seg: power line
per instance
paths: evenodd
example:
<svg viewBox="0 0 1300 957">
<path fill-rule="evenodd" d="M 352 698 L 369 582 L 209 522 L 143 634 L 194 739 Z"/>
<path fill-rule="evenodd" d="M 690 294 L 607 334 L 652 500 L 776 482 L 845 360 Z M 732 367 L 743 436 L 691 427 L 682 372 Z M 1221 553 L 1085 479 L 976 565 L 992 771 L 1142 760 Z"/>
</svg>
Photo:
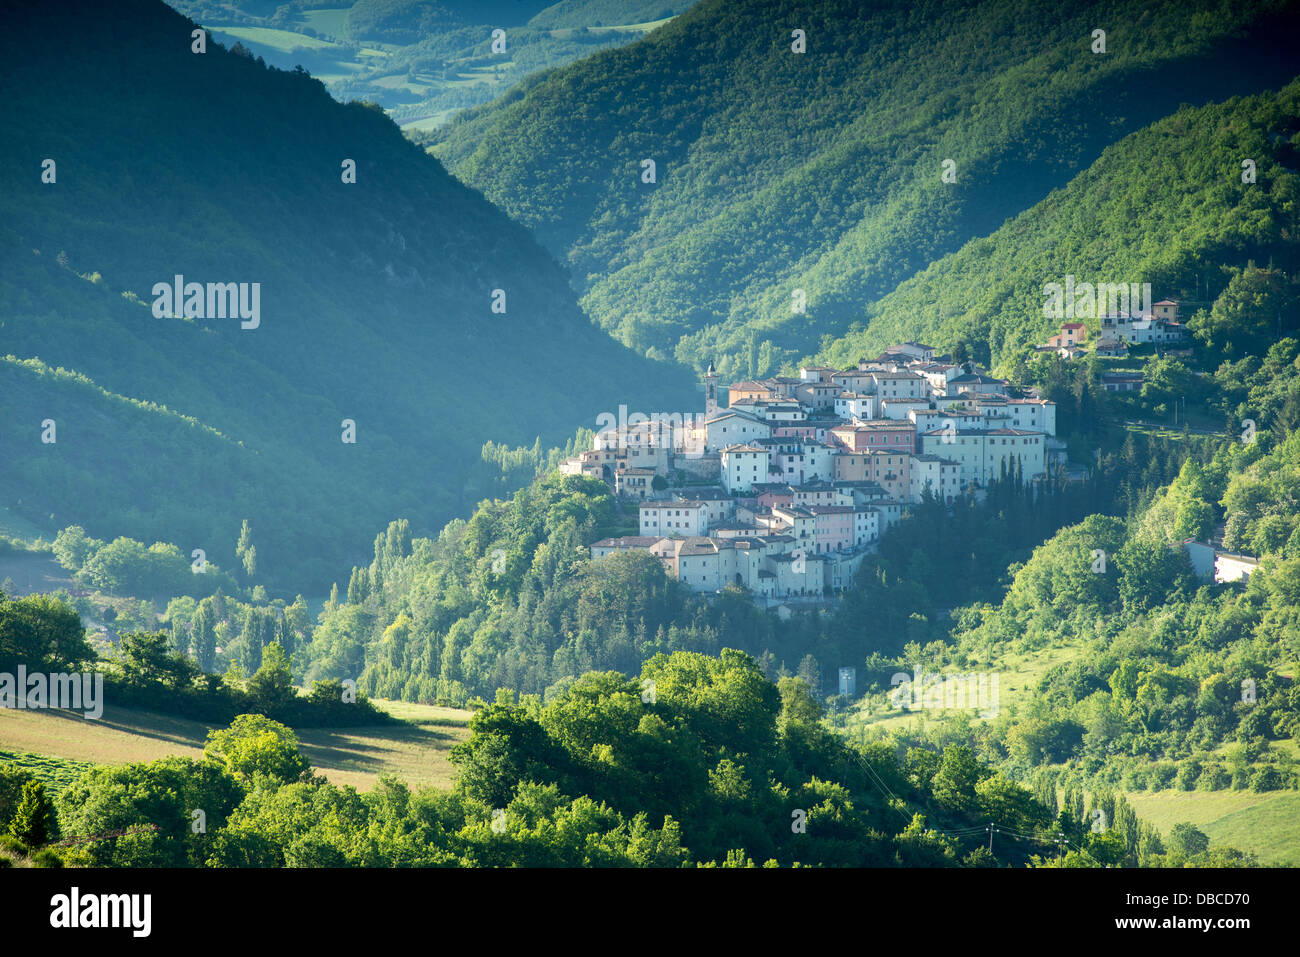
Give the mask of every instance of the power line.
<svg viewBox="0 0 1300 957">
<path fill-rule="evenodd" d="M 989 835 L 989 850 L 992 851 L 992 833 L 1004 834 L 1023 840 L 1046 845 L 1056 845 L 1067 844 L 1076 851 L 1082 852 L 1082 848 L 1065 838 L 1063 833 L 1058 832 L 1057 839 L 1047 839 L 1021 831 L 1008 825 L 991 822 L 986 825 L 975 825 L 947 830 L 932 827 L 928 829 L 958 841 L 966 840 L 978 833 L 986 831 Z M 863 757 L 850 747 L 851 755 L 868 775 L 872 782 L 892 799 L 885 804 L 894 810 L 910 824 L 912 819 L 908 814 L 894 803 L 907 804 L 896 795 Z"/>
</svg>

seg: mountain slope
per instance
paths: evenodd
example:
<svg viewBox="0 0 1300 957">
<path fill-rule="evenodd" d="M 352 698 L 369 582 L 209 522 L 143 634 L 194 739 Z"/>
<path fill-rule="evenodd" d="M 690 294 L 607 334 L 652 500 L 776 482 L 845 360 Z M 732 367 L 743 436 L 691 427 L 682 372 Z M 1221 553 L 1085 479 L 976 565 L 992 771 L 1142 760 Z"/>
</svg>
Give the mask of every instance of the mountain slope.
<svg viewBox="0 0 1300 957">
<path fill-rule="evenodd" d="M 202 547 L 226 565 L 243 517 L 251 520 L 268 583 L 327 581 L 345 555 L 368 548 L 373 528 L 400 514 L 429 529 L 474 503 L 478 492 L 463 485 L 484 441 L 557 444 L 612 403 L 694 403 L 694 386 L 681 375 L 628 354 L 584 317 L 556 264 L 522 228 L 449 175 L 376 110 L 336 104 L 311 77 L 271 70 L 210 43 L 206 54 L 191 53 L 190 23 L 160 3 L 132 0 L 102 19 L 97 4 L 70 2 L 11 6 L 0 42 L 6 158 L 0 177 L 0 353 L 74 371 L 105 392 L 162 406 L 226 437 L 226 456 L 183 442 L 158 446 L 147 428 L 110 413 L 94 430 L 60 422 L 58 454 L 71 456 L 75 434 L 84 461 L 134 459 L 155 473 L 182 475 L 199 494 L 161 495 L 151 483 L 128 484 L 110 468 L 79 472 L 70 486 L 41 480 L 50 451 L 29 396 L 8 394 L 0 434 L 0 490 L 21 514 L 56 528 L 76 521 L 101 538 L 124 533 Z M 244 330 L 238 318 L 156 318 L 154 285 L 178 274 L 190 281 L 260 283 L 260 326 Z M 356 183 L 341 182 L 343 160 L 356 161 Z M 342 442 L 343 419 L 356 422 L 356 444 Z M 42 183 L 42 162 L 54 159 L 56 182 Z M 505 291 L 506 314 L 491 311 L 495 289 Z M 612 391 L 592 370 L 621 385 Z M 56 395 L 64 379 L 46 381 Z"/>
<path fill-rule="evenodd" d="M 843 332 L 869 302 L 933 260 L 988 232 L 1066 182 L 1119 137 L 1172 112 L 1183 101 L 1199 102 L 1282 85 L 1300 70 L 1300 56 L 1288 39 L 1297 25 L 1297 4 L 1093 2 L 1062 12 L 1058 4 L 975 1 L 924 5 L 735 0 L 700 4 L 635 45 L 601 53 L 547 75 L 482 109 L 467 112 L 442 130 L 434 150 L 456 173 L 530 226 L 549 249 L 568 263 L 587 310 L 628 345 L 652 355 L 672 355 L 700 366 L 713 357 L 724 377 L 761 373 L 805 353 L 819 336 Z M 792 29 L 806 30 L 807 53 L 792 53 Z M 1092 31 L 1107 28 L 1105 54 L 1091 52 Z M 656 183 L 642 182 L 642 160 L 656 161 Z M 943 160 L 955 161 L 956 183 L 942 182 Z M 792 312 L 795 288 L 807 296 L 806 313 Z"/>
<path fill-rule="evenodd" d="M 1300 487 L 1300 435 L 1265 434 L 1251 444 L 1225 441 L 1205 465 L 1189 459 L 1177 478 L 1128 524 L 1099 514 L 1046 540 L 1015 573 L 1001 603 L 966 608 L 948 643 L 913 649 L 908 665 L 935 677 L 974 670 L 1001 675 L 1004 697 L 998 715 L 986 723 L 943 708 L 904 714 L 878 668 L 874 701 L 859 708 L 849 728 L 876 725 L 897 749 L 962 741 L 1024 783 L 1159 792 L 1166 800 L 1184 792 L 1269 792 L 1300 787 L 1293 758 L 1300 725 L 1300 687 L 1295 684 L 1296 583 L 1300 580 L 1300 528 L 1293 504 Z M 1196 577 L 1179 541 L 1204 520 L 1226 519 L 1260 560 L 1247 581 L 1213 583 Z M 1286 829 L 1264 857 L 1296 857 L 1295 831 Z M 1105 574 L 1095 574 L 1091 555 L 1101 546 L 1112 560 Z"/>
<path fill-rule="evenodd" d="M 1074 275 L 1077 282 L 1151 283 L 1154 298 L 1180 298 L 1190 314 L 1199 306 L 1207 310 L 1228 284 L 1231 272 L 1254 260 L 1293 274 L 1300 266 L 1300 86 L 1300 79 L 1279 91 L 1178 112 L 1118 142 L 1068 184 L 989 235 L 975 239 L 868 306 L 862 327 L 822 348 L 818 358 L 829 363 L 854 361 L 902 338 L 922 338 L 945 350 L 960 341 L 988 347 L 995 362 L 1025 355 L 1060 322 L 1044 316 L 1044 285 Z M 1249 327 L 1237 317 L 1232 335 L 1240 349 L 1262 355 L 1276 339 L 1300 329 L 1294 293 L 1289 306 L 1261 318 L 1262 328 Z M 1204 336 L 1212 319 L 1191 316 L 1190 329 Z M 1255 161 L 1255 183 L 1243 183 L 1243 159 Z"/>
</svg>

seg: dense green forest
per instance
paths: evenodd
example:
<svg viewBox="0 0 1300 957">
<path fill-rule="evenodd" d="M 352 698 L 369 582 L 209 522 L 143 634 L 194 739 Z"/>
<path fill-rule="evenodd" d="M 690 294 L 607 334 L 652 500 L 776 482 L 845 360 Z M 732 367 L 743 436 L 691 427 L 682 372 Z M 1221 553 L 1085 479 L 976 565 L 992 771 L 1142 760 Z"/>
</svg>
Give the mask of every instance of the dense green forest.
<svg viewBox="0 0 1300 957">
<path fill-rule="evenodd" d="M 810 342 L 847 331 L 869 304 L 936 259 L 990 233 L 1084 170 L 1112 143 L 1190 102 L 1199 103 L 1282 86 L 1300 72 L 1295 3 L 1198 2 L 1030 3 L 979 0 L 938 4 L 708 0 L 631 46 L 601 53 L 543 76 L 439 129 L 434 150 L 456 174 L 524 223 L 566 264 L 591 316 L 639 352 L 704 366 L 711 358 L 725 379 L 767 374 L 811 351 Z M 989 268 L 980 297 L 993 296 L 1009 279 Z M 1141 211 L 1106 207 L 1103 214 L 1139 221 Z M 795 28 L 805 32 L 806 53 L 793 52 Z M 1106 29 L 1105 54 L 1092 50 L 1098 28 Z M 795 289 L 806 294 L 806 311 L 794 312 Z M 899 321 L 887 335 L 919 336 Z M 954 161 L 955 182 L 943 181 L 945 159 Z M 1157 249 L 1168 237 L 1146 232 L 1146 243 Z M 1206 145 L 1189 136 L 1179 150 Z M 655 161 L 654 182 L 642 164 Z"/>
<path fill-rule="evenodd" d="M 1044 284 L 1074 276 L 1078 282 L 1151 283 L 1152 299 L 1180 299 L 1189 328 L 1209 354 L 1230 360 L 1263 355 L 1274 341 L 1300 330 L 1300 297 L 1294 280 L 1300 261 L 1300 81 L 1274 92 L 1181 110 L 1116 143 L 1070 183 L 994 231 L 933 264 L 869 307 L 852 332 L 834 341 L 824 341 L 818 354 L 822 361 L 844 363 L 910 336 L 946 349 L 960 342 L 978 343 L 985 356 L 1008 367 L 1025 357 L 1060 324 L 1044 316 Z M 1263 279 L 1246 267 L 1267 265 L 1278 271 Z M 1243 183 L 1245 159 L 1254 161 L 1254 182 Z M 1083 317 L 1097 334 L 1097 318 Z"/>
<path fill-rule="evenodd" d="M 510 447 L 557 446 L 611 403 L 692 408 L 696 388 L 682 373 L 628 354 L 583 316 L 556 265 L 529 235 L 415 147 L 377 109 L 335 103 L 310 76 L 272 69 L 210 43 L 206 54 L 191 53 L 190 23 L 158 1 L 129 0 L 102 23 L 96 3 L 32 4 L 2 32 L 7 162 L 0 176 L 0 488 L 8 507 L 49 531 L 79 523 L 96 537 L 169 541 L 230 567 L 243 518 L 257 530 L 258 575 L 272 589 L 320 592 L 338 568 L 365 547 L 374 529 L 401 515 L 429 532 L 501 486 L 480 453 L 486 439 Z M 260 326 L 244 330 L 238 318 L 155 318 L 153 286 L 178 274 L 190 281 L 260 283 Z M 356 183 L 343 182 L 343 160 L 356 161 Z M 494 289 L 503 290 L 506 313 L 493 312 Z M 52 29 L 67 39 L 59 45 L 40 39 Z M 43 182 L 46 158 L 54 161 L 54 182 Z"/>
<path fill-rule="evenodd" d="M 366 795 L 313 774 L 290 728 L 259 715 L 244 715 L 209 737 L 202 760 L 170 758 L 147 764 L 92 768 L 53 796 L 25 769 L 0 767 L 0 862 L 21 856 L 38 865 L 279 867 L 366 866 L 865 866 L 1097 866 L 1132 861 L 1154 866 L 1245 864 L 1243 856 L 1175 832 L 1166 848 L 1159 835 L 1120 809 L 1116 820 L 1131 826 L 1100 835 L 1085 831 L 1080 808 L 1067 801 L 1060 815 L 1029 790 L 978 764 L 969 748 L 913 749 L 900 758 L 887 745 L 851 746 L 821 725 L 822 708 L 798 678 L 771 684 L 747 655 L 727 650 L 717 657 L 683 653 L 652 658 L 634 679 L 611 673 L 589 673 L 549 704 L 507 695 L 475 715 L 470 739 L 454 751 L 458 780 L 452 791 L 412 790 L 391 776 Z M 995 852 L 984 846 L 989 820 L 1003 826 Z M 194 827 L 194 808 L 202 809 L 204 828 Z"/>
<path fill-rule="evenodd" d="M 1058 782 L 1093 788 L 1268 791 L 1300 787 L 1295 741 L 1300 730 L 1300 689 L 1294 679 L 1300 652 L 1300 553 L 1300 432 L 1283 438 L 1264 433 L 1251 442 L 1225 445 L 1205 465 L 1190 459 L 1166 490 L 1128 521 L 1097 515 L 1061 531 L 1036 549 L 1029 561 L 1012 566 L 1013 579 L 1002 600 L 961 608 L 950 639 L 923 648 L 915 644 L 873 675 L 877 689 L 887 689 L 892 667 L 935 673 L 1006 670 L 1014 656 L 1052 654 L 1061 660 L 1028 687 L 1023 698 L 988 721 L 972 721 L 968 713 L 936 711 L 904 727 L 866 735 L 866 740 L 888 740 L 897 747 L 962 743 L 1018 780 Z M 1179 543 L 1186 538 L 1208 539 L 1217 524 L 1225 526 L 1224 547 L 1259 556 L 1261 565 L 1246 581 L 1214 585 L 1195 578 Z M 868 727 L 889 713 L 886 690 L 878 690 L 848 723 Z M 1112 556 L 1105 573 L 1096 572 L 1094 548 Z"/>
<path fill-rule="evenodd" d="M 0 673 L 12 676 L 20 665 L 35 673 L 97 672 L 103 677 L 104 695 L 116 705 L 225 723 L 242 713 L 254 712 L 304 727 L 384 724 L 392 719 L 339 680 L 316 681 L 307 695 L 300 695 L 293 682 L 289 657 L 297 641 L 293 626 L 303 611 L 295 607 L 277 617 L 255 610 L 246 611 L 246 618 L 267 626 L 261 640 L 253 647 L 250 625 L 240 637 L 245 654 L 223 678 L 209 672 L 222 601 L 207 598 L 197 613 L 193 632 L 194 656 L 188 646 L 175 644 L 176 633 L 135 631 L 123 633 L 107 658 L 101 658 L 88 640 L 81 615 L 58 596 L 35 594 L 13 599 L 0 592 Z"/>
</svg>

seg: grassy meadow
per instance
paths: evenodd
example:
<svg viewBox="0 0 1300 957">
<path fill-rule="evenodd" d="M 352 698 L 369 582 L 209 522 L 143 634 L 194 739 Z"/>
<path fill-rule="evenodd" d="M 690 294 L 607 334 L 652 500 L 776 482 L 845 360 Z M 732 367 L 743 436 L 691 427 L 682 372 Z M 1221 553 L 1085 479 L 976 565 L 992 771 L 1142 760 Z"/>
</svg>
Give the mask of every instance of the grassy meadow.
<svg viewBox="0 0 1300 957">
<path fill-rule="evenodd" d="M 147 762 L 173 755 L 200 758 L 208 732 L 217 726 L 201 722 L 107 705 L 100 720 L 89 720 L 74 712 L 51 710 L 0 710 L 0 761 L 17 763 L 30 768 L 57 787 L 78 773 L 83 765 Z M 449 787 L 455 771 L 447 758 L 451 748 L 467 738 L 470 712 L 401 702 L 375 701 L 376 705 L 405 721 L 404 725 L 367 728 L 315 728 L 298 731 L 304 755 L 333 783 L 368 791 L 383 773 L 393 773 L 413 787 Z M 61 770 L 65 766 L 72 768 L 70 775 Z"/>
</svg>

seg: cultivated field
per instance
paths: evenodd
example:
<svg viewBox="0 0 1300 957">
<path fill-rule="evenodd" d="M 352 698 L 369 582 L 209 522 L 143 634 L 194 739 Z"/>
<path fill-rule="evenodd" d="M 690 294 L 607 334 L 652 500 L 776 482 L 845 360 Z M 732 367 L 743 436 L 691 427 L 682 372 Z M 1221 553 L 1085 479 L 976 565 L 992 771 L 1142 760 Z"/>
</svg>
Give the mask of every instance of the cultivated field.
<svg viewBox="0 0 1300 957">
<path fill-rule="evenodd" d="M 407 725 L 336 729 L 304 729 L 298 733 L 305 756 L 334 783 L 350 785 L 363 792 L 373 787 L 381 773 L 394 773 L 414 788 L 424 786 L 449 787 L 455 772 L 448 759 L 450 749 L 468 737 L 469 711 L 378 700 L 374 703 L 405 721 Z M 215 726 L 203 722 L 108 706 L 100 720 L 87 720 L 78 713 L 59 711 L 0 710 L 0 750 L 99 764 L 117 764 L 152 761 L 171 755 L 199 758 L 208 732 Z"/>
<path fill-rule="evenodd" d="M 1128 792 L 1125 797 L 1141 819 L 1148 821 L 1166 835 L 1175 823 L 1189 822 L 1208 834 L 1213 845 L 1228 846 L 1256 854 L 1260 863 L 1295 867 L 1300 865 L 1300 796 L 1295 790 L 1259 793 L 1248 791 L 1194 791 L 1165 790 L 1157 792 Z"/>
</svg>

